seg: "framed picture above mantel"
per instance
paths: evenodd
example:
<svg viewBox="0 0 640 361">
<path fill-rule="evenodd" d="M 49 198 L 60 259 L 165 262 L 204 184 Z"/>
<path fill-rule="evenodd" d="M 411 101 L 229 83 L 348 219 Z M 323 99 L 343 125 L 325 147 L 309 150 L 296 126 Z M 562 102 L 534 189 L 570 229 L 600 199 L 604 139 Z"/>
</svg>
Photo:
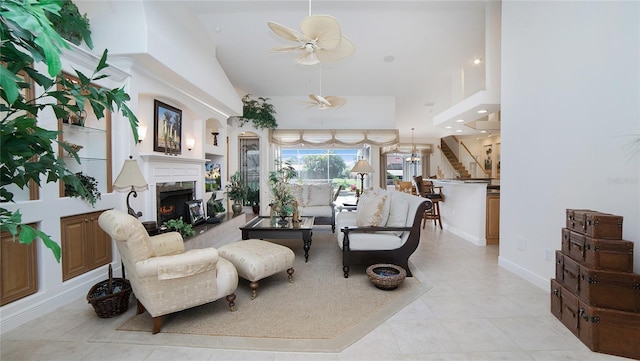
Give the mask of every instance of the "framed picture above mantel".
<svg viewBox="0 0 640 361">
<path fill-rule="evenodd" d="M 182 119 L 182 111 L 179 109 L 154 99 L 154 151 L 159 152 L 163 152 L 166 154 L 181 154 L 181 141 Z"/>
</svg>

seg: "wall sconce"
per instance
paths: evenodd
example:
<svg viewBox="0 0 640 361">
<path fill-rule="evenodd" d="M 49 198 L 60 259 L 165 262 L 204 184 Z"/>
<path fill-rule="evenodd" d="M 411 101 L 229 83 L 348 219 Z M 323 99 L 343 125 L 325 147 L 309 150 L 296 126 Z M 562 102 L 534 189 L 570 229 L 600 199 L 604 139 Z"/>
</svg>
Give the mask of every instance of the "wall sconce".
<svg viewBox="0 0 640 361">
<path fill-rule="evenodd" d="M 145 139 L 147 131 L 147 126 L 140 124 L 139 124 L 137 128 L 138 137 L 138 141 L 139 143 L 143 141 Z"/>
<path fill-rule="evenodd" d="M 187 138 L 186 141 L 186 146 L 189 151 L 190 151 L 194 148 L 195 144 L 195 139 L 193 138 Z"/>
</svg>

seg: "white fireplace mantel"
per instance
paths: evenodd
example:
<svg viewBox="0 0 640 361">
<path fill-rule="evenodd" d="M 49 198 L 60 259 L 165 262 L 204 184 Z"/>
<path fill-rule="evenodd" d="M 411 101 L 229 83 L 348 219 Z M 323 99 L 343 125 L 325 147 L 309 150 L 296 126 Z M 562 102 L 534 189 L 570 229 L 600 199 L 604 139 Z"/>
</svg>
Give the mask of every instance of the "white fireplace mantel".
<svg viewBox="0 0 640 361">
<path fill-rule="evenodd" d="M 149 185 L 149 195 L 145 201 L 145 211 L 142 213 L 148 215 L 150 219 L 156 219 L 157 215 L 156 194 L 156 184 L 160 183 L 181 182 L 194 181 L 196 185 L 194 192 L 195 199 L 202 198 L 204 191 L 204 165 L 207 159 L 189 158 L 171 155 L 157 154 L 140 154 L 142 172 Z"/>
</svg>

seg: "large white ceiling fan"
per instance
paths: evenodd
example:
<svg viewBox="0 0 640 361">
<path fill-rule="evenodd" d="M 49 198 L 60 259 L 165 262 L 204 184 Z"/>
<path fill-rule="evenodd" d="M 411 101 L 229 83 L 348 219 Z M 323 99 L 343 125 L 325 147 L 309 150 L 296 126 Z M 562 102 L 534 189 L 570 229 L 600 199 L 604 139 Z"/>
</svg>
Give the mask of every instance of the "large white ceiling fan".
<svg viewBox="0 0 640 361">
<path fill-rule="evenodd" d="M 341 97 L 333 96 L 328 96 L 324 97 L 320 95 L 314 94 L 310 94 L 309 97 L 312 101 L 304 101 L 310 105 L 309 107 L 315 106 L 322 110 L 337 108 L 342 106 L 346 103 L 346 99 Z"/>
<path fill-rule="evenodd" d="M 355 47 L 351 41 L 342 35 L 339 22 L 333 17 L 329 15 L 311 15 L 302 19 L 300 26 L 302 33 L 274 22 L 268 22 L 268 25 L 275 34 L 285 39 L 298 42 L 298 45 L 281 46 L 270 49 L 271 52 L 300 52 L 295 61 L 304 65 L 312 65 L 322 62 L 339 60 L 351 54 L 355 51 Z"/>
</svg>

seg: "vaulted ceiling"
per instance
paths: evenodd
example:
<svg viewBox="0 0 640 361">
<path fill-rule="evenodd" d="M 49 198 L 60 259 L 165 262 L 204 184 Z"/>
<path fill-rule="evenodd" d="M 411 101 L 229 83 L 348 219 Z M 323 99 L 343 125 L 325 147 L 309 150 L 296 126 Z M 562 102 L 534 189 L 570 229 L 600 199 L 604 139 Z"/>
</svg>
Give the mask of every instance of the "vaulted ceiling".
<svg viewBox="0 0 640 361">
<path fill-rule="evenodd" d="M 434 126 L 433 117 L 446 111 L 463 99 L 485 89 L 485 1 L 371 1 L 359 0 L 323 1 L 275 1 L 263 0 L 259 1 L 169 1 L 161 3 L 166 11 L 177 11 L 176 5 L 187 14 L 187 19 L 201 22 L 216 47 L 216 57 L 240 96 L 249 93 L 254 95 L 290 99 L 292 107 L 298 106 L 304 112 L 302 101 L 308 100 L 308 94 L 334 95 L 347 98 L 345 108 L 350 106 L 349 97 L 370 98 L 374 102 L 383 97 L 390 97 L 395 103 L 395 114 L 390 121 L 400 132 L 401 138 L 408 139 L 411 135 L 411 128 L 415 128 L 415 138 L 437 138 L 452 134 L 477 134 L 478 129 L 458 124 L 447 130 L 444 125 Z M 355 53 L 339 61 L 310 66 L 298 64 L 294 61 L 296 53 L 273 53 L 268 50 L 279 45 L 293 44 L 273 33 L 266 24 L 273 21 L 300 32 L 300 21 L 310 14 L 329 14 L 340 22 L 343 34 L 355 44 Z M 325 117 L 339 109 L 323 110 Z M 481 59 L 480 64 L 474 64 L 473 59 Z M 456 133 L 456 128 L 464 131 Z"/>
</svg>

